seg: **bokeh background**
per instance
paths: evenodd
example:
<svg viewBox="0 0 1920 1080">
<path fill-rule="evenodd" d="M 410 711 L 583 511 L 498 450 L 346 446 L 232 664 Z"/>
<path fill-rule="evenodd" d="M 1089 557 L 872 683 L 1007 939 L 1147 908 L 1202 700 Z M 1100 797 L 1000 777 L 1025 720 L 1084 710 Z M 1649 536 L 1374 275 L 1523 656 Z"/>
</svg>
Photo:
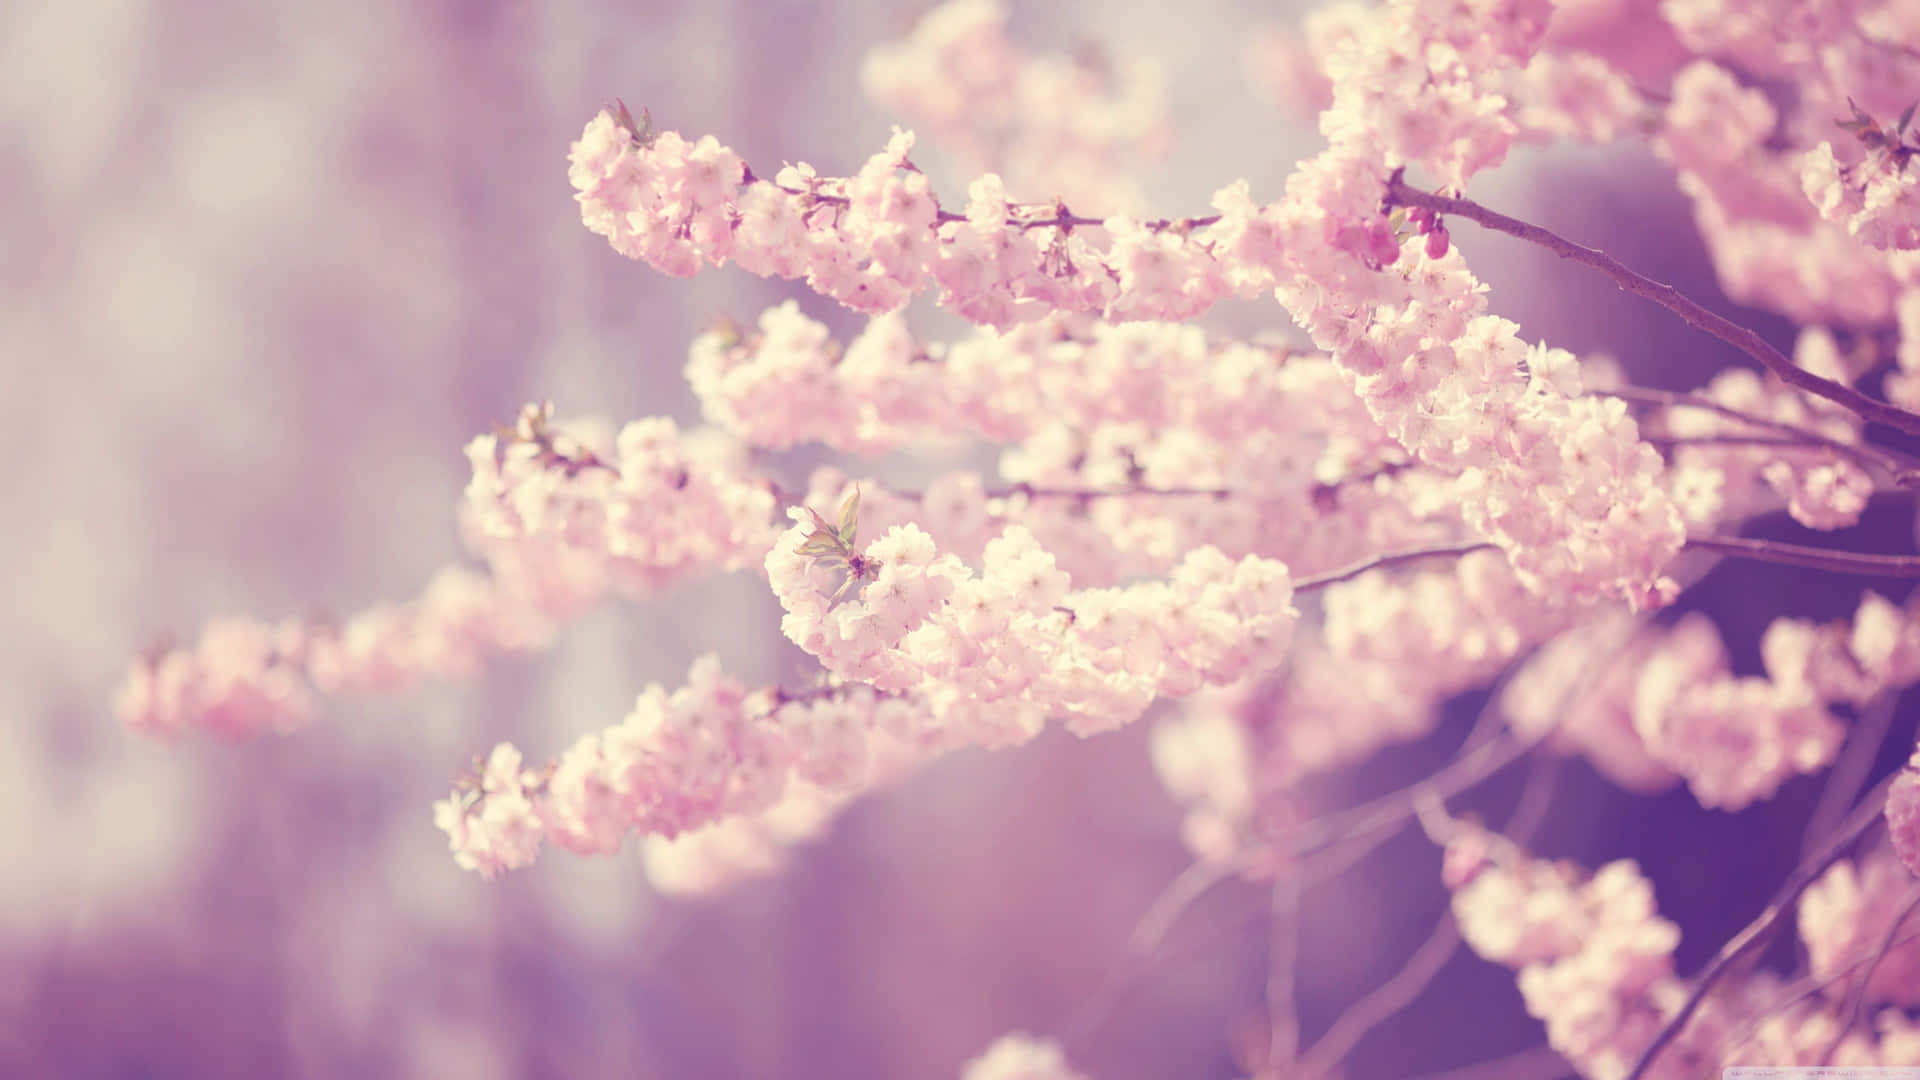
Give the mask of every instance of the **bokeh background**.
<svg viewBox="0 0 1920 1080">
<path fill-rule="evenodd" d="M 616 95 L 687 133 L 715 132 L 757 164 L 806 159 L 832 174 L 856 168 L 900 119 L 861 96 L 858 57 L 912 25 L 916 5 L 778 0 L 618 3 L 423 0 L 399 4 L 18 0 L 0 11 L 0 459 L 0 822 L 0 1075 L 68 1077 L 279 1076 L 945 1076 L 1005 1031 L 1068 1032 L 1073 1060 L 1097 1077 L 1226 1077 L 1263 1000 L 1266 893 L 1230 883 L 1198 903 L 1155 960 L 1099 1013 L 1083 1012 L 1154 895 L 1185 866 L 1175 809 L 1153 781 L 1140 729 L 1085 742 L 1054 735 L 1013 753 L 957 755 L 853 807 L 783 872 L 698 901 L 652 895 L 635 857 L 587 860 L 554 850 L 532 869 L 492 884 L 455 867 L 427 809 L 463 761 L 504 737 L 542 757 L 619 718 L 647 681 L 675 682 L 707 650 L 751 680 L 805 670 L 778 638 L 773 601 L 744 577 L 676 589 L 648 605 L 613 603 L 565 631 L 552 653 L 503 660 L 472 681 L 331 703 L 307 731 L 240 744 L 148 742 L 117 727 L 108 704 L 133 655 L 223 613 L 318 616 L 408 597 L 461 552 L 454 523 L 467 439 L 544 397 L 562 413 L 696 416 L 679 374 L 689 337 L 718 314 L 747 318 L 788 296 L 843 331 L 855 320 L 794 288 L 725 271 L 677 282 L 617 256 L 580 225 L 565 174 L 566 145 Z M 1319 146 L 1310 122 L 1259 99 L 1240 61 L 1250 31 L 1296 14 L 1287 4 L 1015 1 L 1013 32 L 1034 49 L 1102 48 L 1164 60 L 1174 112 L 1173 152 L 1143 179 L 1157 206 L 1179 215 L 1238 175 L 1271 199 L 1293 161 Z M 1792 862 L 1817 785 L 1804 780 L 1749 814 L 1706 816 L 1683 795 L 1627 802 L 1575 762 L 1564 769 L 1539 847 L 1589 863 L 1640 855 L 1697 964 Z M 1645 149 L 1522 154 L 1475 190 L 1482 200 L 1536 218 L 1717 302 L 1685 205 Z M 1427 842 L 1407 835 L 1307 899 L 1300 1010 L 1310 1039 L 1355 995 L 1391 972 L 1443 907 Z M 1729 357 L 1655 312 L 1509 241 L 1455 230 L 1502 312 L 1559 345 L 1613 351 L 1646 383 L 1683 388 Z M 1431 1073 L 1538 1042 L 1505 973 L 1463 956 L 1416 1005 L 1353 1056 L 1353 1077 Z M 1721 569 L 1686 600 L 1719 613 L 1747 670 L 1767 612 L 1847 612 L 1858 587 L 1777 570 Z M 1405 782 L 1448 754 L 1477 703 L 1468 699 L 1436 736 L 1326 786 L 1329 804 Z M 1841 541 L 1908 551 L 1911 507 L 1889 505 Z M 1287 327 L 1272 305 L 1233 304 L 1208 319 L 1226 333 Z M 1461 805 L 1500 817 L 1517 787 L 1504 777 Z M 947 193 L 964 186 L 935 143 L 915 155 Z M 1785 326 L 1740 312 L 1785 343 Z"/>
</svg>

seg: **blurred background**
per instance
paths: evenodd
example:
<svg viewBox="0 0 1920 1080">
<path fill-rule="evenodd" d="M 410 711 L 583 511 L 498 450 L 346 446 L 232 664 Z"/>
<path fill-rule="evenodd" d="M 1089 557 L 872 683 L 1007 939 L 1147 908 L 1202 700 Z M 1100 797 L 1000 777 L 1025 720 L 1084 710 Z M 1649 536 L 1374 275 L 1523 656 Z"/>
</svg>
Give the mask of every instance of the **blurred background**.
<svg viewBox="0 0 1920 1080">
<path fill-rule="evenodd" d="M 12 1076 L 946 1076 L 1005 1031 L 1067 1032 L 1072 1060 L 1095 1077 L 1228 1077 L 1265 981 L 1264 890 L 1230 883 L 1196 904 L 1157 959 L 1099 1012 L 1084 1012 L 1152 898 L 1185 866 L 1177 814 L 1147 766 L 1144 727 L 1085 742 L 1053 734 L 1015 753 L 958 755 L 853 807 L 784 871 L 699 901 L 654 896 L 635 857 L 584 860 L 560 851 L 495 884 L 456 868 L 428 811 L 459 765 L 503 738 L 542 758 L 622 716 L 647 681 L 673 683 L 707 650 L 749 681 L 800 671 L 763 587 L 742 577 L 677 589 L 649 605 L 614 602 L 565 630 L 552 653 L 502 660 L 473 681 L 335 702 L 295 736 L 161 745 L 122 731 L 108 706 L 132 656 L 222 615 L 319 616 L 407 598 L 461 552 L 454 521 L 468 439 L 543 397 L 562 414 L 697 416 L 679 373 L 691 335 L 721 313 L 745 319 L 787 296 L 843 332 L 856 320 L 793 287 L 726 271 L 678 282 L 618 256 L 581 226 L 566 178 L 567 144 L 616 95 L 690 135 L 712 131 L 762 169 L 802 158 L 835 175 L 856 168 L 900 120 L 861 96 L 858 58 L 910 28 L 921 7 L 874 2 L 534 3 L 482 0 L 371 4 L 23 0 L 0 7 L 0 449 L 0 703 L 0 1074 Z M 1309 121 L 1260 100 L 1240 60 L 1249 32 L 1291 14 L 1284 4 L 1015 1 L 1012 32 L 1033 49 L 1100 48 L 1164 61 L 1174 121 L 1171 154 L 1141 181 L 1163 213 L 1189 214 L 1234 176 L 1275 198 L 1291 163 L 1320 145 Z M 1802 821 L 1818 788 L 1804 780 L 1750 814 L 1707 816 L 1684 796 L 1626 802 L 1577 762 L 1565 768 L 1540 848 L 1591 863 L 1640 854 L 1698 963 L 1793 859 L 1797 842 L 1757 843 Z M 1684 204 L 1648 153 L 1634 149 L 1520 155 L 1476 192 L 1482 200 L 1596 243 L 1701 297 L 1716 297 Z M 1443 907 L 1430 845 L 1407 835 L 1307 899 L 1300 1010 L 1308 1037 L 1399 964 Z M 1461 228 L 1455 238 L 1527 333 L 1579 350 L 1607 348 L 1653 385 L 1684 387 L 1727 358 L 1655 313 L 1505 240 Z M 1506 973 L 1465 956 L 1406 1015 L 1361 1046 L 1351 1076 L 1431 1073 L 1539 1042 Z M 1748 671 L 1763 613 L 1850 611 L 1853 589 L 1780 571 L 1720 571 L 1687 600 L 1720 613 Z M 1475 701 L 1437 734 L 1329 787 L 1329 798 L 1359 797 L 1417 776 L 1457 745 Z M 1224 332 L 1288 328 L 1273 305 L 1230 304 L 1208 320 Z M 925 140 L 915 158 L 956 197 L 966 180 Z M 1462 805 L 1499 819 L 1516 788 L 1504 777 Z M 1911 515 L 1893 506 L 1862 527 L 1905 545 Z M 1735 873 L 1713 853 L 1756 851 Z"/>
</svg>

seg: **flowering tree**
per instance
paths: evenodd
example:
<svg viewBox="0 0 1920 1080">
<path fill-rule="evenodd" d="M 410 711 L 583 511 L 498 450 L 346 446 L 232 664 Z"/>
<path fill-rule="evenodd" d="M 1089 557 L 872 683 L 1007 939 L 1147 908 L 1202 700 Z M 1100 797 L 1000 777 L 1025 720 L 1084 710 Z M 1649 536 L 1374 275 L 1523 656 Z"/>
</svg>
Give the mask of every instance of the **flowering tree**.
<svg viewBox="0 0 1920 1080">
<path fill-rule="evenodd" d="M 1601 1079 L 1696 1075 L 1725 1063 L 1920 1065 L 1920 922 L 1920 763 L 1870 784 L 1899 692 L 1920 678 L 1920 606 L 1865 592 L 1848 621 L 1773 620 L 1760 643 L 1765 674 L 1739 674 L 1712 620 L 1661 615 L 1721 559 L 1760 560 L 1889 580 L 1920 578 L 1920 558 L 1741 537 L 1743 524 L 1781 509 L 1811 531 L 1852 526 L 1875 494 L 1919 488 L 1920 252 L 1920 20 L 1900 1 L 1760 4 L 1426 0 L 1337 5 L 1252 46 L 1256 75 L 1281 99 L 1318 108 L 1327 145 L 1264 201 L 1244 179 L 1221 186 L 1204 215 L 1157 217 L 1125 170 L 1161 151 L 1168 135 L 1158 74 L 1023 52 L 990 0 L 955 0 L 867 59 L 866 88 L 980 172 L 961 198 L 936 194 L 903 130 L 849 176 L 747 163 L 712 134 L 690 139 L 618 104 L 593 117 L 571 149 L 569 175 L 585 224 L 621 254 L 681 278 L 722 266 L 792 281 L 871 320 L 843 342 L 791 302 L 695 339 L 685 370 L 708 426 L 561 416 L 539 403 L 471 444 L 461 523 L 479 568 L 448 567 L 414 599 L 333 622 L 220 620 L 191 647 L 137 660 L 117 703 L 126 724 L 151 734 L 295 732 L 330 694 L 378 692 L 536 648 L 609 593 L 640 599 L 697 574 L 760 574 L 783 611 L 779 630 L 818 664 L 810 679 L 750 688 L 708 655 L 675 687 L 648 685 L 629 714 L 537 765 L 508 743 L 492 748 L 432 811 L 459 864 L 489 877 L 530 865 L 548 841 L 584 855 L 617 853 L 634 834 L 660 888 L 697 893 L 775 867 L 847 802 L 953 749 L 1020 746 L 1054 723 L 1091 737 L 1156 714 L 1151 752 L 1196 863 L 1142 929 L 1174 919 L 1196 885 L 1235 876 L 1271 885 L 1275 928 L 1260 1075 L 1331 1075 L 1364 1034 L 1407 1004 L 1460 945 L 1514 971 L 1527 1010 L 1544 1024 L 1548 1065 Z M 1634 793 L 1684 786 L 1703 808 L 1737 812 L 1801 776 L 1828 773 L 1805 857 L 1761 915 L 1687 978 L 1675 966 L 1681 936 L 1632 860 L 1587 870 L 1528 851 L 1549 781 L 1501 829 L 1448 811 L 1448 802 L 1507 766 L 1569 757 Z M 1638 139 L 1674 167 L 1728 295 L 1799 325 L 1791 353 L 1612 257 L 1467 198 L 1469 182 L 1525 141 Z M 1630 386 L 1612 362 L 1529 341 L 1496 311 L 1453 240 L 1462 221 L 1545 248 L 1748 356 L 1689 393 Z M 1306 1046 L 1290 1006 L 1300 891 L 1415 822 L 1438 846 L 1452 909 L 1393 981 L 1362 997 Z M 1308 782 L 1433 731 L 1448 699 L 1480 690 L 1488 704 L 1459 756 L 1411 787 L 1340 811 L 1314 805 Z M 995 477 L 960 469 L 910 491 L 849 470 L 867 458 L 983 441 L 1004 447 Z M 1225 299 L 1274 300 L 1312 347 L 1209 334 L 1192 323 Z M 966 1067 L 974 1078 L 1078 1076 L 1054 1042 L 1010 1035 Z M 847 457 L 796 488 L 779 482 L 767 455 L 811 443 Z M 919 337 L 902 311 L 919 297 L 977 328 L 949 342 Z M 1750 961 L 1792 920 L 1805 950 L 1803 970 L 1780 975 Z M 1595 28 L 1639 20 L 1665 34 L 1665 61 Z"/>
</svg>

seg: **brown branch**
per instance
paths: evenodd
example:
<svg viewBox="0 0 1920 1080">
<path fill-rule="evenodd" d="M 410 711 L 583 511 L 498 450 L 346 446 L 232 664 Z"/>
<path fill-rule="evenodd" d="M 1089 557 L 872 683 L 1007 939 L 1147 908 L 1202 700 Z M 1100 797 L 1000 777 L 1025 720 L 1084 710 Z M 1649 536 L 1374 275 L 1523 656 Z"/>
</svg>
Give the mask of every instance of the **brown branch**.
<svg viewBox="0 0 1920 1080">
<path fill-rule="evenodd" d="M 1512 218 L 1465 199 L 1434 194 L 1410 187 L 1397 171 L 1388 181 L 1386 204 L 1419 207 L 1441 214 L 1460 217 L 1539 245 L 1566 259 L 1586 265 L 1606 274 L 1623 290 L 1666 307 L 1694 327 L 1713 335 L 1752 357 L 1789 385 L 1838 404 L 1868 420 L 1911 434 L 1920 434 L 1920 415 L 1869 397 L 1843 384 L 1806 371 L 1754 331 L 1710 311 L 1670 286 L 1647 278 L 1603 252 L 1577 244 L 1541 227 Z"/>
<path fill-rule="evenodd" d="M 1686 542 L 1685 548 L 1755 561 L 1797 566 L 1837 573 L 1898 578 L 1920 578 L 1920 556 L 1883 555 L 1834 550 L 1761 539 L 1734 537 L 1691 537 Z"/>
</svg>

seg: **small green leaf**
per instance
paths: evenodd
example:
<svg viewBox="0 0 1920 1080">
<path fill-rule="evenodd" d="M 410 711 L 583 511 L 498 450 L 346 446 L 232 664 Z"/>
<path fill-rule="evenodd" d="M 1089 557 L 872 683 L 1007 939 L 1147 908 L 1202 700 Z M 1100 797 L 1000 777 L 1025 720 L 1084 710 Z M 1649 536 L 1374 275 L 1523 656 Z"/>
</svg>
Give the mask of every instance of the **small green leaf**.
<svg viewBox="0 0 1920 1080">
<path fill-rule="evenodd" d="M 860 494 L 857 486 L 840 507 L 840 521 L 838 533 L 841 542 L 849 546 L 853 544 L 857 530 Z"/>
<path fill-rule="evenodd" d="M 822 556 L 838 554 L 843 550 L 837 540 L 817 534 L 807 539 L 797 550 L 799 554 L 813 556 Z"/>
</svg>

